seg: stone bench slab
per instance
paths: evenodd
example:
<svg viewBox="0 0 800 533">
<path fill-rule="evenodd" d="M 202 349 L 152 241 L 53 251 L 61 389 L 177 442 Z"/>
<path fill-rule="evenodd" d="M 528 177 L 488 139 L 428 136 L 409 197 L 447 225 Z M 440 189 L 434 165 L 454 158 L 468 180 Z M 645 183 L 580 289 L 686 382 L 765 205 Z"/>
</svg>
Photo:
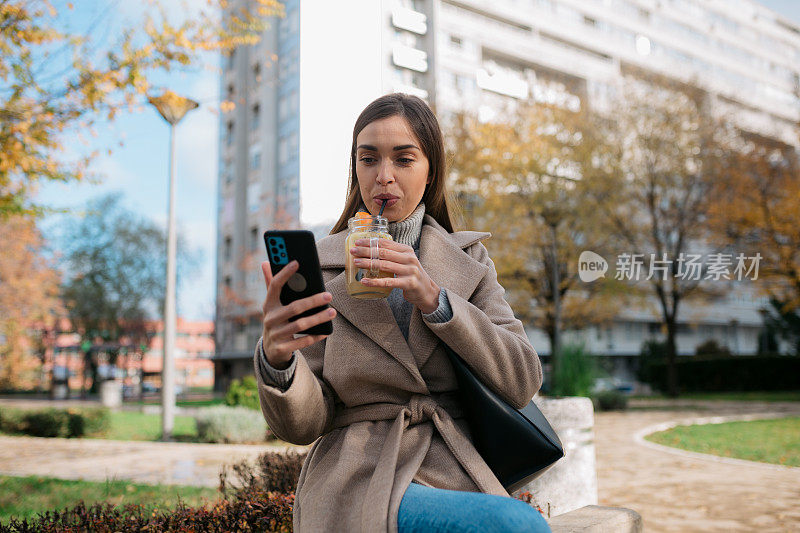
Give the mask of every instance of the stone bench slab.
<svg viewBox="0 0 800 533">
<path fill-rule="evenodd" d="M 617 507 L 608 507 L 589 505 L 551 518 L 548 522 L 553 533 L 640 533 L 642 529 L 642 517 L 633 510 Z"/>
</svg>

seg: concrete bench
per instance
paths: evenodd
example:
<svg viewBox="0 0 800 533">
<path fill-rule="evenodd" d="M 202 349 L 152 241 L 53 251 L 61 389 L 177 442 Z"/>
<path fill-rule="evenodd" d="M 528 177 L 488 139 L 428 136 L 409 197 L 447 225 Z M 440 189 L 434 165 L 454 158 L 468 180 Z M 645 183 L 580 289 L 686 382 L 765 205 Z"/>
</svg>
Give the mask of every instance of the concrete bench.
<svg viewBox="0 0 800 533">
<path fill-rule="evenodd" d="M 634 511 L 624 508 L 590 505 L 553 517 L 547 521 L 553 533 L 640 533 L 642 529 L 642 517 Z"/>
<path fill-rule="evenodd" d="M 594 441 L 594 413 L 591 399 L 578 397 L 554 399 L 536 397 L 535 401 L 561 439 L 565 452 L 565 457 L 534 481 L 521 489 L 532 494 L 535 502 L 542 510 L 554 533 L 584 532 L 589 533 L 634 533 L 642 530 L 642 517 L 633 510 L 614 507 L 603 507 L 598 505 L 597 480 Z"/>
</svg>

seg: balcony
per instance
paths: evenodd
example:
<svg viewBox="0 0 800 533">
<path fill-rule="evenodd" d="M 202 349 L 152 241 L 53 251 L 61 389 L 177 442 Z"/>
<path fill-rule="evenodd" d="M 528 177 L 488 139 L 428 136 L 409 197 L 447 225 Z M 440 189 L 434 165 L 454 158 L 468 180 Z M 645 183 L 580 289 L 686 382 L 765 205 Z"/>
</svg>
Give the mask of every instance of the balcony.
<svg viewBox="0 0 800 533">
<path fill-rule="evenodd" d="M 420 72 L 426 72 L 428 68 L 427 57 L 427 52 L 410 47 L 394 42 L 392 50 L 392 60 L 395 65 Z"/>
<path fill-rule="evenodd" d="M 484 69 L 480 68 L 476 70 L 477 85 L 483 89 L 488 90 L 504 95 L 513 97 L 519 99 L 524 99 L 528 97 L 529 88 L 528 83 L 524 80 L 503 72 L 499 72 L 492 75 Z"/>
<path fill-rule="evenodd" d="M 422 35 L 426 34 L 427 30 L 426 15 L 404 7 L 397 6 L 392 11 L 391 20 L 394 27 Z"/>
</svg>

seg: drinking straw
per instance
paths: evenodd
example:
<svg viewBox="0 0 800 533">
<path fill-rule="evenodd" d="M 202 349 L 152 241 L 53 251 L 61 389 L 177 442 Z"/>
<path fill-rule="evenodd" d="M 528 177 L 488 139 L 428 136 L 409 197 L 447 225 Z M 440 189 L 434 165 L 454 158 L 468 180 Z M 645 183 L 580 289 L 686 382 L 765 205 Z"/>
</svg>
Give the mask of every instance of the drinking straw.
<svg viewBox="0 0 800 533">
<path fill-rule="evenodd" d="M 388 199 L 384 199 L 381 207 L 378 216 L 382 216 L 383 211 L 385 207 L 388 202 Z"/>
</svg>

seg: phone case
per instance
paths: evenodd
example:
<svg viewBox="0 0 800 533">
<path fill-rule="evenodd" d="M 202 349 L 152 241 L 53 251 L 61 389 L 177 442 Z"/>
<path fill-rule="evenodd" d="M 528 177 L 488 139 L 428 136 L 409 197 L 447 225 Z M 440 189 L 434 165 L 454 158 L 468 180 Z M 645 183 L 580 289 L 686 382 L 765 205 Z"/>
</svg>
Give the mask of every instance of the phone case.
<svg viewBox="0 0 800 533">
<path fill-rule="evenodd" d="M 291 260 L 298 260 L 299 268 L 281 289 L 280 300 L 283 305 L 287 305 L 294 301 L 325 291 L 323 280 L 313 233 L 306 230 L 272 230 L 264 232 L 264 239 L 273 276 L 282 270 Z M 331 334 L 333 330 L 332 321 L 328 321 L 299 332 L 310 334 Z M 290 321 L 315 314 L 329 307 L 327 304 L 310 309 L 291 318 Z"/>
</svg>

